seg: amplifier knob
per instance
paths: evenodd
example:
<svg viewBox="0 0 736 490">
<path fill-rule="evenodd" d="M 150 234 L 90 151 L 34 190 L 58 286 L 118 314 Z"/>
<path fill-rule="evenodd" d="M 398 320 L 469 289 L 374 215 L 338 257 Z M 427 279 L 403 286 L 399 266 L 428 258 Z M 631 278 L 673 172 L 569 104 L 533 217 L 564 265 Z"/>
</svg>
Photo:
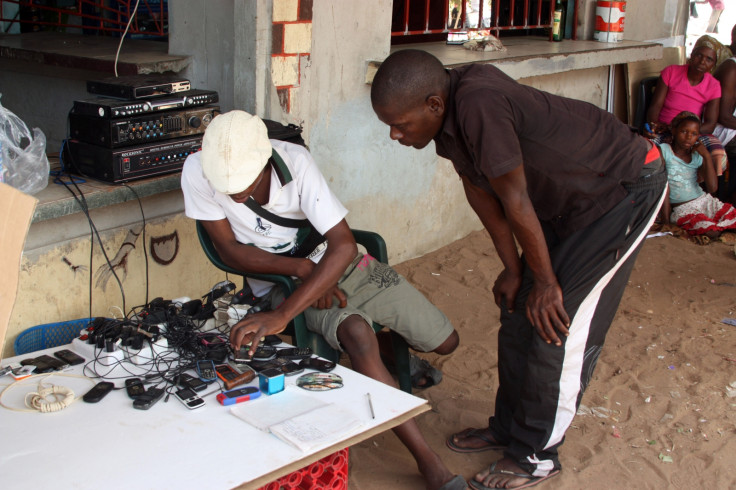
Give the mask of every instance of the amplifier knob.
<svg viewBox="0 0 736 490">
<path fill-rule="evenodd" d="M 194 128 L 198 128 L 202 125 L 202 120 L 197 116 L 191 116 L 188 120 L 188 125 Z"/>
<path fill-rule="evenodd" d="M 148 102 L 147 102 L 143 104 L 143 111 L 146 112 L 150 110 L 151 110 L 151 104 Z"/>
</svg>

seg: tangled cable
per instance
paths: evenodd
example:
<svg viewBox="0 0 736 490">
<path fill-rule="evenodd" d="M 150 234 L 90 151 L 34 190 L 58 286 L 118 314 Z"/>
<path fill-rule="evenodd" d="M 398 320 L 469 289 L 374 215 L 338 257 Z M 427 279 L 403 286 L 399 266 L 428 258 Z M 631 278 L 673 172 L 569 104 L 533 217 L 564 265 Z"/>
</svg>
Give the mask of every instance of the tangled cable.
<svg viewBox="0 0 736 490">
<path fill-rule="evenodd" d="M 25 405 L 29 408 L 34 409 L 43 413 L 48 413 L 62 410 L 74 402 L 75 398 L 74 392 L 70 388 L 52 385 L 45 388 L 41 388 L 41 383 L 39 383 L 39 388 L 38 392 L 32 392 L 25 395 Z M 50 396 L 54 396 L 55 401 L 50 401 L 46 399 Z"/>
</svg>

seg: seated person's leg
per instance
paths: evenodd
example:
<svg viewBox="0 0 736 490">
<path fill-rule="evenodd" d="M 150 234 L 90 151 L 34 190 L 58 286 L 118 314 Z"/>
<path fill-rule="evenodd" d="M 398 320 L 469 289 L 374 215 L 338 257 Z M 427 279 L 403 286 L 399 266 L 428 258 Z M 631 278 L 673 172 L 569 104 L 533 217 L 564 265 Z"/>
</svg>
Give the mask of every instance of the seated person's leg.
<svg viewBox="0 0 736 490">
<path fill-rule="evenodd" d="M 378 342 L 371 326 L 361 314 L 350 314 L 341 321 L 336 330 L 336 336 L 341 346 L 348 355 L 354 370 L 389 385 L 397 387 L 392 377 L 381 360 L 379 353 Z M 409 450 L 415 459 L 419 469 L 426 481 L 428 488 L 439 488 L 453 478 L 453 474 L 449 471 L 439 457 L 428 445 L 414 419 L 412 419 L 392 429 L 402 442 Z"/>
</svg>

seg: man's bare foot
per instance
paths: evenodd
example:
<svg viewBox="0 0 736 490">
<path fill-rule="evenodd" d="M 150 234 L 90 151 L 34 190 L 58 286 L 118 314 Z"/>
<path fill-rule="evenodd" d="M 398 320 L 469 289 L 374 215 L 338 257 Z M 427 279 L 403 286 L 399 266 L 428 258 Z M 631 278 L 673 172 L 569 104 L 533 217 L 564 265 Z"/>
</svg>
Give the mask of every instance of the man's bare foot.
<svg viewBox="0 0 736 490">
<path fill-rule="evenodd" d="M 454 451 L 463 453 L 478 452 L 489 450 L 502 450 L 506 447 L 498 443 L 493 436 L 488 428 L 468 428 L 458 433 L 454 434 L 447 439 L 446 443 L 449 448 Z"/>
<path fill-rule="evenodd" d="M 453 479 L 455 475 L 450 472 L 444 464 L 438 455 L 434 454 L 431 460 L 425 461 L 421 464 L 418 464 L 418 468 L 425 481 L 427 490 L 438 490 L 446 483 Z"/>
<path fill-rule="evenodd" d="M 534 477 L 521 468 L 512 460 L 506 457 L 494 463 L 488 468 L 476 474 L 471 482 L 471 486 L 478 489 L 495 488 L 501 488 L 512 489 L 521 487 L 526 488 L 533 486 L 547 479 L 559 474 L 560 470 L 553 470 L 547 476 L 541 477 Z"/>
</svg>

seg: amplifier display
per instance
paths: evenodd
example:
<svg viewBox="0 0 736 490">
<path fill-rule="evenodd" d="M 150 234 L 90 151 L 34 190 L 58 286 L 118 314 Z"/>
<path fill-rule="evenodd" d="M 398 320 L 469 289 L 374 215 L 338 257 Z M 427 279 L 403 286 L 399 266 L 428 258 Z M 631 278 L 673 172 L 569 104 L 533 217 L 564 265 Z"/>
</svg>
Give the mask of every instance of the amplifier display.
<svg viewBox="0 0 736 490">
<path fill-rule="evenodd" d="M 202 135 L 194 135 L 164 142 L 152 143 L 117 149 L 109 149 L 72 139 L 68 141 L 68 167 L 74 171 L 93 178 L 112 183 L 121 183 L 153 176 L 180 171 L 187 156 L 201 150 Z"/>
<path fill-rule="evenodd" d="M 176 110 L 118 119 L 107 119 L 71 113 L 69 117 L 71 138 L 84 142 L 111 148 L 115 148 L 157 141 L 163 141 L 190 135 L 203 134 L 210 122 L 219 112 L 219 106 L 208 106 L 199 108 Z"/>
<path fill-rule="evenodd" d="M 148 99 L 124 100 L 100 97 L 86 100 L 75 101 L 71 113 L 101 118 L 110 118 L 114 119 L 186 107 L 194 107 L 216 103 L 219 99 L 218 92 L 205 90 L 190 90 Z"/>
</svg>

